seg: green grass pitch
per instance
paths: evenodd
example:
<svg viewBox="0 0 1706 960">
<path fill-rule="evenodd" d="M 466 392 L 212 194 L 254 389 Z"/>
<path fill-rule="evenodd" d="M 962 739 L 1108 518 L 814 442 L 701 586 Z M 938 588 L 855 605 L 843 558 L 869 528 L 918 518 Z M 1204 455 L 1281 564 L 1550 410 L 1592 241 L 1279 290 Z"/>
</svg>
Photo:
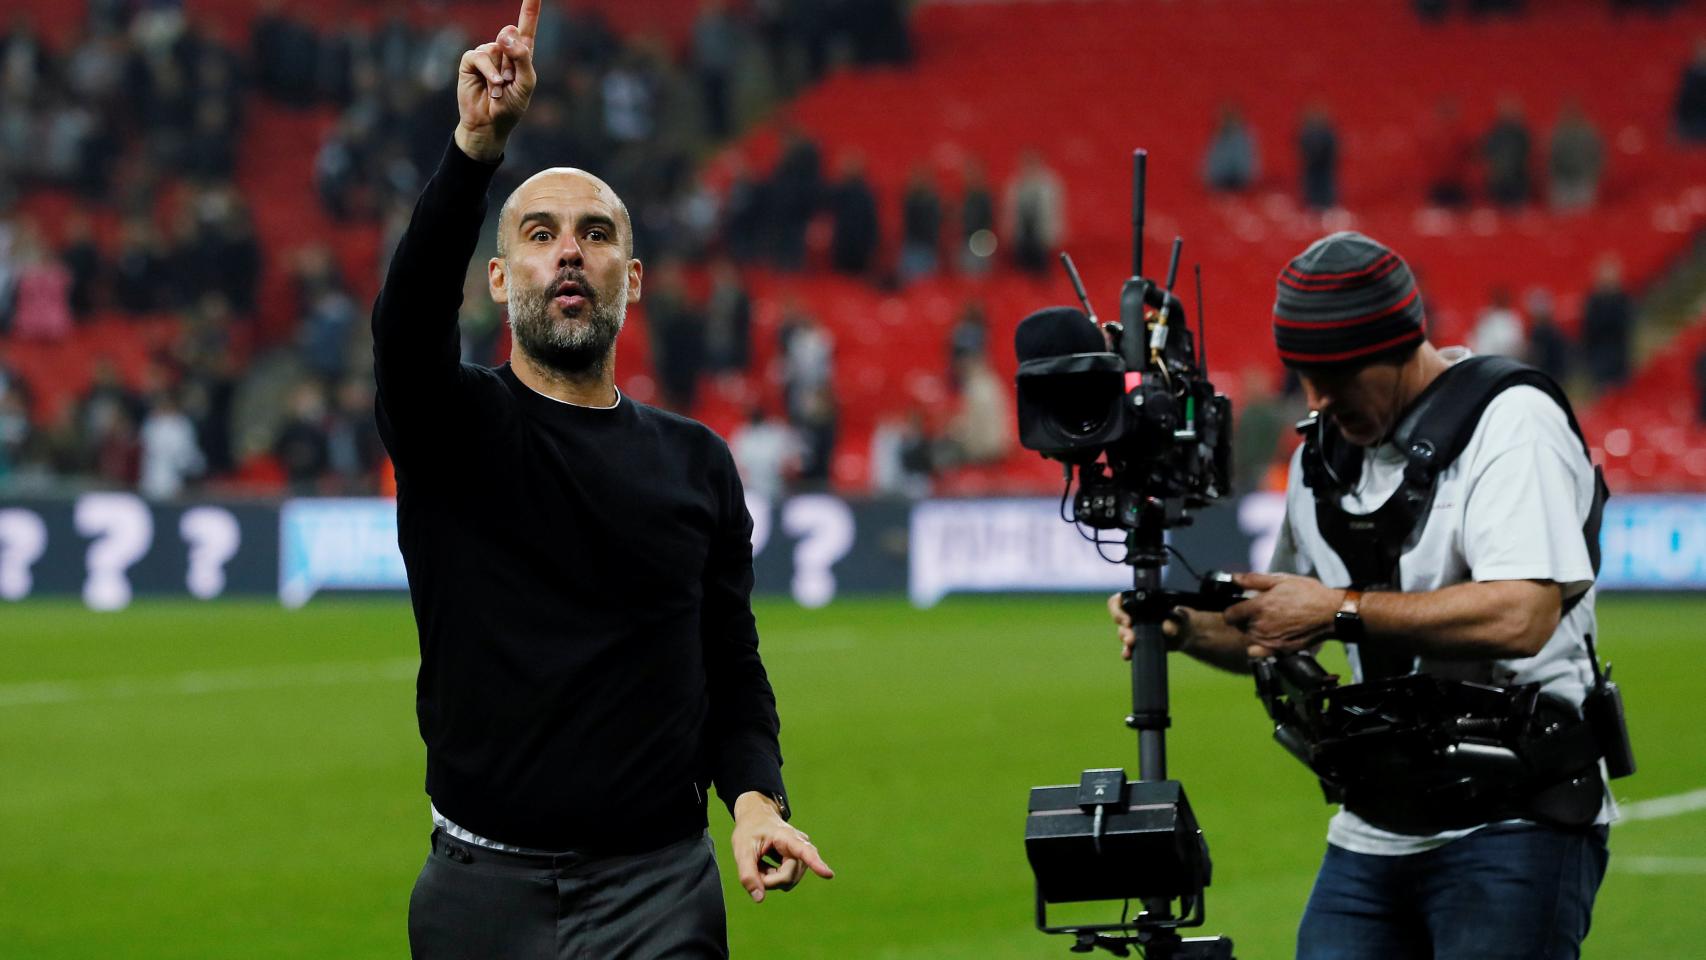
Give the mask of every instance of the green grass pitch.
<svg viewBox="0 0 1706 960">
<path fill-rule="evenodd" d="M 405 957 L 405 904 L 430 832 L 412 704 L 414 633 L 407 605 L 399 600 L 323 600 L 289 613 L 270 603 L 143 603 L 119 615 L 95 615 L 64 604 L 0 605 L 0 958 L 262 958 Z M 802 825 L 840 874 L 754 906 L 724 872 L 736 956 L 852 958 L 1063 958 L 1068 944 L 1031 930 L 1031 883 L 1020 840 L 1028 786 L 1073 781 L 1085 766 L 1136 766 L 1134 740 L 1121 725 L 1130 686 L 1097 598 L 954 599 L 925 612 L 896 601 L 845 600 L 817 612 L 769 602 L 758 609 L 765 656 L 781 701 L 786 772 Z M 1306 773 L 1271 742 L 1248 681 L 1174 658 L 1171 773 L 1186 784 L 1215 856 L 1206 930 L 1232 935 L 1244 960 L 1285 957 L 1323 845 L 1327 809 Z M 1705 598 L 1613 598 L 1601 602 L 1603 648 L 1626 692 L 1641 772 L 1615 787 L 1629 801 L 1706 788 L 1700 678 Z M 1706 811 L 1620 824 L 1586 956 L 1700 957 L 1706 945 Z M 727 817 L 715 810 L 712 828 L 726 859 Z"/>
</svg>

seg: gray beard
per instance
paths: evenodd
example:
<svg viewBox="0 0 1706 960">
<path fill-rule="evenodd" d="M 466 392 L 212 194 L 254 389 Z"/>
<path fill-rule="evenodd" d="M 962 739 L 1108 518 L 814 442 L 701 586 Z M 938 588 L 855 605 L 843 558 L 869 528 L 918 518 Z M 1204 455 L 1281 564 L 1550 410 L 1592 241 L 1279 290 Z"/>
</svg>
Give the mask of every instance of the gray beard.
<svg viewBox="0 0 1706 960">
<path fill-rule="evenodd" d="M 608 361 L 625 320 L 628 279 L 624 276 L 621 290 L 610 303 L 597 296 L 588 296 L 589 306 L 580 320 L 570 318 L 560 324 L 550 313 L 556 282 L 548 288 L 513 290 L 509 302 L 508 318 L 513 340 L 537 363 L 562 376 L 579 379 L 598 372 Z M 590 285 L 583 279 L 579 279 L 582 291 L 590 290 Z"/>
</svg>

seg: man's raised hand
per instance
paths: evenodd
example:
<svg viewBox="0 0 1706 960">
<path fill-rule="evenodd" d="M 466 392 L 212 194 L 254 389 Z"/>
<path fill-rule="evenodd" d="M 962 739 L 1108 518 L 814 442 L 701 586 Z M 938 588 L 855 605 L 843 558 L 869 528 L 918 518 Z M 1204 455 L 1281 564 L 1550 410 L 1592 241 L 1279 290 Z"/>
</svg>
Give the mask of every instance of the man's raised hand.
<svg viewBox="0 0 1706 960">
<path fill-rule="evenodd" d="M 541 0 L 523 0 L 518 24 L 505 26 L 492 41 L 465 52 L 462 56 L 457 83 L 457 96 L 460 120 L 455 133 L 456 143 L 469 157 L 486 162 L 494 162 L 501 157 L 508 137 L 526 109 L 537 80 L 531 56 Z"/>
</svg>

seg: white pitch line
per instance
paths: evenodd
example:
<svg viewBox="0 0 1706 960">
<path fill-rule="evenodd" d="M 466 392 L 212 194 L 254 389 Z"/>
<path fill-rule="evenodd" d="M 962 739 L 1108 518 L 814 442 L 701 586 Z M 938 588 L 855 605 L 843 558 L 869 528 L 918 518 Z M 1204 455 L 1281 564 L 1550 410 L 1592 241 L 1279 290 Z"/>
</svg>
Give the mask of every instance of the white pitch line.
<svg viewBox="0 0 1706 960">
<path fill-rule="evenodd" d="M 1619 822 L 1627 822 L 1665 818 L 1706 809 L 1706 788 L 1680 794 L 1619 804 Z"/>
<path fill-rule="evenodd" d="M 192 672 L 156 677 L 121 677 L 96 680 L 33 682 L 0 685 L 0 707 L 69 703 L 157 696 L 176 696 L 306 686 L 327 686 L 406 679 L 415 675 L 419 661 L 415 657 L 375 661 L 340 662 Z"/>
<path fill-rule="evenodd" d="M 1619 872 L 1648 875 L 1677 875 L 1681 874 L 1706 875 L 1706 858 L 1695 857 L 1625 856 L 1613 854 L 1610 860 L 1611 868 Z"/>
</svg>

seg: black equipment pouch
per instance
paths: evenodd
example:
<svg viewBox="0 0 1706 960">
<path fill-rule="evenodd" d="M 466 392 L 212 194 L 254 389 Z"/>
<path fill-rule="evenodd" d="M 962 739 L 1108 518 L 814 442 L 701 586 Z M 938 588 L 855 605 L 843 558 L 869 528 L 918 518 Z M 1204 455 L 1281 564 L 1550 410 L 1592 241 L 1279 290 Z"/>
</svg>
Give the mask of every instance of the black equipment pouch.
<svg viewBox="0 0 1706 960">
<path fill-rule="evenodd" d="M 1424 836 L 1506 819 L 1523 818 L 1565 827 L 1586 826 L 1598 815 L 1603 799 L 1598 732 L 1568 705 L 1541 695 L 1535 683 L 1504 688 L 1415 674 L 1342 687 L 1309 656 L 1296 656 L 1258 663 L 1258 688 L 1276 724 L 1275 738 L 1319 776 L 1327 801 L 1341 803 L 1368 822 L 1393 832 Z"/>
<path fill-rule="evenodd" d="M 1585 637 L 1596 681 L 1583 700 L 1583 715 L 1593 731 L 1604 759 L 1608 776 L 1614 779 L 1631 776 L 1637 769 L 1629 736 L 1620 688 L 1610 677 L 1611 669 L 1608 664 L 1602 671 L 1591 634 Z"/>
</svg>

